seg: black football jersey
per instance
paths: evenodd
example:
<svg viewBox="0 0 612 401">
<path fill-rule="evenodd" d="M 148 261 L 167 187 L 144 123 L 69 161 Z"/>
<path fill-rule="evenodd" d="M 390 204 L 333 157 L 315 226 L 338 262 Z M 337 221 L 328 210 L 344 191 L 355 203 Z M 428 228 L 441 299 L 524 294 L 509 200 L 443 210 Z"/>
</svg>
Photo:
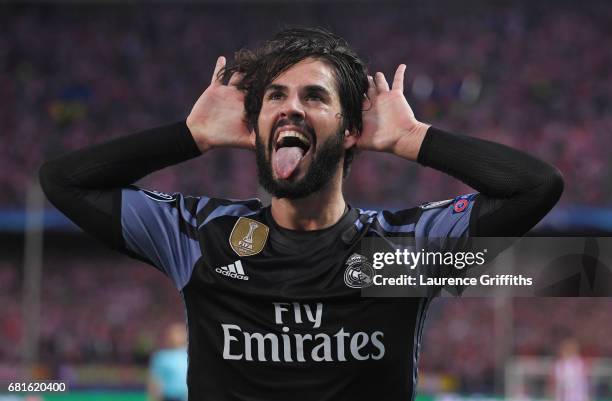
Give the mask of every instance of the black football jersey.
<svg viewBox="0 0 612 401">
<path fill-rule="evenodd" d="M 470 195 L 396 212 L 363 210 L 351 207 L 335 225 L 318 231 L 294 231 L 279 227 L 272 218 L 270 209 L 256 199 L 239 201 L 168 194 L 131 187 L 122 190 L 121 231 L 128 250 L 165 273 L 183 296 L 187 316 L 189 365 L 188 374 L 189 400 L 297 401 L 302 400 L 351 400 L 404 401 L 413 399 L 416 387 L 418 355 L 425 316 L 431 298 L 362 298 L 358 277 L 352 277 L 360 243 L 365 238 L 405 235 L 421 238 L 467 237 L 474 196 Z"/>
</svg>

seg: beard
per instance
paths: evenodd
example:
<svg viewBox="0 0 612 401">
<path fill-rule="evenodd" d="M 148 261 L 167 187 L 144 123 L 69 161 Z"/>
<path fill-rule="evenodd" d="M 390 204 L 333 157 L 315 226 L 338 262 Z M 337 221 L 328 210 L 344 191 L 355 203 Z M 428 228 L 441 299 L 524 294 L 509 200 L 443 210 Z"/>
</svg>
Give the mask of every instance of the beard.
<svg viewBox="0 0 612 401">
<path fill-rule="evenodd" d="M 278 180 L 273 177 L 271 158 L 272 150 L 272 144 L 270 143 L 268 147 L 270 156 L 266 157 L 265 146 L 261 140 L 258 130 L 256 130 L 256 150 L 255 150 L 259 184 L 269 193 L 276 198 L 298 199 L 303 198 L 323 188 L 337 172 L 344 153 L 343 141 L 344 141 L 345 124 L 341 124 L 337 132 L 318 147 L 317 151 L 312 153 L 312 160 L 308 169 L 303 178 L 294 181 L 286 180 Z M 269 137 L 272 142 L 273 137 L 272 133 Z"/>
</svg>

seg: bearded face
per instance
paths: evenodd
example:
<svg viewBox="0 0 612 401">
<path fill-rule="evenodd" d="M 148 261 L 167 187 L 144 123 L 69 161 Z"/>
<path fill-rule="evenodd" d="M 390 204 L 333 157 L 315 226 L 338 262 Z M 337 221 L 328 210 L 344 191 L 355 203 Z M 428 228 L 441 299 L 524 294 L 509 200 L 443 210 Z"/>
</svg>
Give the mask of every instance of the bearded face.
<svg viewBox="0 0 612 401">
<path fill-rule="evenodd" d="M 275 137 L 271 131 L 267 144 L 263 143 L 262 137 L 256 132 L 256 155 L 259 183 L 267 192 L 278 198 L 299 199 L 318 191 L 328 183 L 340 167 L 344 152 L 343 141 L 345 128 L 342 126 L 322 143 L 318 145 L 316 131 L 304 123 L 291 123 L 286 120 L 280 120 L 278 127 L 274 129 L 280 133 Z M 311 139 L 306 141 L 304 135 L 293 129 L 280 130 L 283 126 L 300 127 L 301 132 L 308 132 Z M 308 163 L 301 163 L 306 156 L 310 159 Z"/>
<path fill-rule="evenodd" d="M 260 184 L 275 197 L 296 199 L 305 197 L 321 189 L 338 173 L 345 150 L 349 144 L 345 139 L 347 132 L 342 116 L 342 111 L 336 88 L 336 82 L 332 67 L 320 60 L 308 58 L 292 66 L 277 77 L 266 89 L 256 127 L 256 156 Z"/>
</svg>

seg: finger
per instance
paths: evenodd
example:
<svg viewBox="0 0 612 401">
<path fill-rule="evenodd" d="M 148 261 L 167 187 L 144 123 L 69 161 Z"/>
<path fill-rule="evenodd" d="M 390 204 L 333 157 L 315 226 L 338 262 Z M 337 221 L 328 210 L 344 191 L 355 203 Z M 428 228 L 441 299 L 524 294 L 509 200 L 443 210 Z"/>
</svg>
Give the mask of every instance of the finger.
<svg viewBox="0 0 612 401">
<path fill-rule="evenodd" d="M 229 86 L 237 86 L 241 81 L 244 76 L 244 74 L 236 71 L 232 74 L 228 83 Z"/>
<path fill-rule="evenodd" d="M 374 79 L 376 84 L 376 86 L 378 93 L 385 92 L 389 91 L 389 86 L 383 73 L 378 71 L 375 75 Z"/>
<path fill-rule="evenodd" d="M 367 94 L 370 99 L 371 99 L 377 95 L 377 91 L 373 76 L 368 75 L 368 87 Z"/>
<path fill-rule="evenodd" d="M 364 110 L 369 110 L 372 106 L 373 102 L 377 95 L 377 92 L 373 77 L 369 75 L 367 77 L 368 82 L 368 86 L 366 94 L 366 98 L 364 100 L 363 104 Z"/>
<path fill-rule="evenodd" d="M 398 90 L 402 92 L 403 92 L 404 87 L 403 85 L 405 69 L 406 69 L 406 65 L 404 64 L 400 64 L 397 69 L 395 73 L 392 86 L 392 90 Z"/>
<path fill-rule="evenodd" d="M 251 131 L 250 135 L 249 136 L 249 144 L 248 148 L 251 150 L 255 150 L 256 148 L 256 135 L 254 131 Z"/>
<path fill-rule="evenodd" d="M 222 83 L 222 77 L 219 73 L 223 67 L 224 67 L 226 62 L 225 57 L 221 56 L 217 59 L 217 60 L 213 74 L 211 80 L 211 85 L 221 85 Z"/>
</svg>

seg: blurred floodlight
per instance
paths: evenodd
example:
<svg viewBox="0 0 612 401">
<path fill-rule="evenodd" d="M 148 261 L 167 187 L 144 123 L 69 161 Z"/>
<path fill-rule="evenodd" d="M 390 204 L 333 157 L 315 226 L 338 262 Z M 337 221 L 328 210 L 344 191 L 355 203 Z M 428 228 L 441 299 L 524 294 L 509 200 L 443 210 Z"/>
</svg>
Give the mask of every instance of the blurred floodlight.
<svg viewBox="0 0 612 401">
<path fill-rule="evenodd" d="M 418 74 L 413 81 L 412 88 L 413 95 L 420 100 L 427 100 L 431 95 L 433 91 L 433 86 L 434 88 L 433 82 L 429 76 L 421 74 Z"/>
<path fill-rule="evenodd" d="M 482 83 L 479 76 L 475 75 L 469 75 L 465 77 L 461 85 L 460 92 L 460 97 L 463 102 L 468 103 L 473 103 L 477 101 L 481 93 L 482 87 Z"/>
</svg>

